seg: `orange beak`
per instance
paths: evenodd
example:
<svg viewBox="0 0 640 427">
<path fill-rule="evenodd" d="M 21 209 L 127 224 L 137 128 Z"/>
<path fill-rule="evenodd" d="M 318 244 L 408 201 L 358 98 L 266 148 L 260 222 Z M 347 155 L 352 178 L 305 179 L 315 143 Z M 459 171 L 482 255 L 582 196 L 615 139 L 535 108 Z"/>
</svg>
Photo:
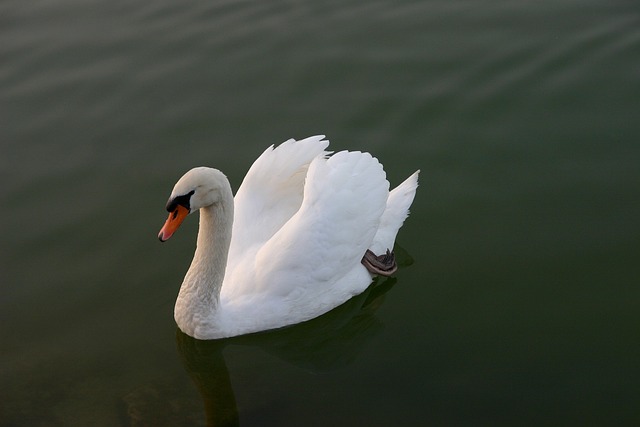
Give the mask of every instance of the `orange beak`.
<svg viewBox="0 0 640 427">
<path fill-rule="evenodd" d="M 161 242 L 167 241 L 174 233 L 178 228 L 189 213 L 188 209 L 181 205 L 177 205 L 176 209 L 172 212 L 170 212 L 168 217 L 164 225 L 160 231 L 158 237 Z"/>
</svg>

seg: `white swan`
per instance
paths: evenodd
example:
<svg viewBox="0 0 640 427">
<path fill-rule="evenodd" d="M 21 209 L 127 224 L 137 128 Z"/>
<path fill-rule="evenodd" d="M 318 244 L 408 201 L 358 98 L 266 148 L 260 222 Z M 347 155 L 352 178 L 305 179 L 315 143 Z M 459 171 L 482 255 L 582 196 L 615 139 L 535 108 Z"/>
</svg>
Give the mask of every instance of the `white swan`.
<svg viewBox="0 0 640 427">
<path fill-rule="evenodd" d="M 183 332 L 197 339 L 216 339 L 278 328 L 312 319 L 338 306 L 366 289 L 372 280 L 372 273 L 394 272 L 392 255 L 376 257 L 371 253 L 382 254 L 393 247 L 396 234 L 407 216 L 417 188 L 418 170 L 391 192 L 381 164 L 368 153 L 342 151 L 331 156 L 325 150 L 329 144 L 322 135 L 296 141 L 291 139 L 276 147 L 270 146 L 252 165 L 234 199 L 229 182 L 223 173 L 215 169 L 203 167 L 191 169 L 176 183 L 166 207 L 170 214 L 159 234 L 160 241 L 168 240 L 189 213 L 200 210 L 200 224 L 194 258 L 181 286 L 174 311 L 176 323 Z"/>
</svg>

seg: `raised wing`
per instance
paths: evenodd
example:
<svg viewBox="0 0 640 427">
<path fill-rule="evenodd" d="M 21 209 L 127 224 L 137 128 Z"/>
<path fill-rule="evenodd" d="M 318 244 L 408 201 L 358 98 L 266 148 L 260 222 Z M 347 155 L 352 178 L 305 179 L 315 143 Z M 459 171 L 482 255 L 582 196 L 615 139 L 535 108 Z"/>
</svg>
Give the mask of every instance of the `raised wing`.
<svg viewBox="0 0 640 427">
<path fill-rule="evenodd" d="M 362 286 L 362 283 L 344 283 L 344 279 L 348 279 L 350 271 L 356 269 L 364 271 L 360 261 L 366 250 L 372 242 L 385 209 L 389 191 L 389 185 L 381 164 L 368 153 L 343 151 L 336 154 L 328 159 L 316 158 L 309 167 L 302 205 L 296 213 L 258 252 L 256 258 L 256 289 L 257 293 L 268 290 L 269 294 L 278 294 L 288 299 L 304 298 L 310 300 L 305 305 L 313 304 L 314 299 L 319 304 L 323 303 L 323 295 L 331 294 L 333 298 L 342 298 L 342 294 L 350 296 L 354 294 L 349 286 Z"/>
<path fill-rule="evenodd" d="M 297 141 L 291 139 L 274 148 L 273 145 L 266 150 L 262 154 L 252 165 L 238 190 L 234 199 L 234 213 L 233 236 L 229 256 L 228 271 L 233 269 L 236 262 L 247 252 L 269 240 L 297 211 L 301 206 L 305 179 L 309 165 L 314 158 L 328 154 L 325 150 L 329 144 L 322 134 Z"/>
</svg>

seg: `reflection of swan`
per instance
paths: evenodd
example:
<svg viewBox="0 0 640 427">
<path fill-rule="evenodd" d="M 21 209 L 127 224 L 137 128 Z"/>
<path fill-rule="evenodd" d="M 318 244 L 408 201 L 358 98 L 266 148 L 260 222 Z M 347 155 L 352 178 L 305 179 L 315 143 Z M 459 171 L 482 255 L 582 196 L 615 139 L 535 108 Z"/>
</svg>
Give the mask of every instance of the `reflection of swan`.
<svg viewBox="0 0 640 427">
<path fill-rule="evenodd" d="M 395 284 L 396 278 L 379 279 L 361 294 L 351 299 L 346 303 L 320 317 L 291 327 L 268 332 L 214 341 L 202 341 L 196 340 L 178 331 L 176 337 L 179 352 L 186 370 L 196 385 L 202 397 L 208 426 L 232 426 L 239 425 L 239 416 L 234 393 L 223 353 L 225 347 L 232 344 L 260 348 L 266 352 L 296 366 L 302 367 L 312 372 L 322 372 L 342 367 L 352 361 L 370 339 L 380 332 L 382 325 L 375 315 L 375 311 L 381 304 L 385 293 Z"/>
<path fill-rule="evenodd" d="M 198 388 L 199 393 L 202 397 L 208 426 L 239 426 L 239 419 L 235 396 L 231 383 L 227 366 L 223 356 L 222 351 L 226 344 L 224 340 L 220 341 L 198 341 L 184 334 L 178 330 L 176 337 L 179 352 L 182 357 L 183 365 Z"/>
<path fill-rule="evenodd" d="M 182 332 L 199 339 L 215 339 L 277 328 L 302 322 L 323 314 L 365 290 L 372 280 L 372 275 L 395 272 L 395 263 L 388 249 L 392 248 L 397 233 L 407 215 L 417 187 L 418 171 L 391 192 L 381 164 L 368 153 L 342 151 L 329 157 L 325 150 L 329 143 L 320 137 L 312 137 L 301 141 L 289 140 L 276 148 L 270 147 L 255 161 L 234 198 L 228 180 L 219 170 L 204 167 L 192 169 L 177 182 L 167 204 L 169 216 L 159 235 L 161 241 L 168 240 L 189 212 L 200 211 L 200 227 L 195 255 L 181 287 L 175 307 L 175 319 Z"/>
</svg>

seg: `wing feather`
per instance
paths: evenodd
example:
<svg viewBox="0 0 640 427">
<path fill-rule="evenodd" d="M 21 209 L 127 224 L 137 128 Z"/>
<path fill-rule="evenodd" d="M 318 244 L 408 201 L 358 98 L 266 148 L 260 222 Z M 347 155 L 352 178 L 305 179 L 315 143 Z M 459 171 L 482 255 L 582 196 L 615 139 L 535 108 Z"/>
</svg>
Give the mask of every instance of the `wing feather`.
<svg viewBox="0 0 640 427">
<path fill-rule="evenodd" d="M 304 182 L 308 167 L 314 158 L 326 155 L 325 150 L 329 143 L 322 134 L 297 141 L 290 139 L 275 147 L 271 146 L 254 162 L 238 190 L 234 199 L 234 220 L 228 270 L 233 270 L 235 260 L 242 259 L 242 255 L 257 245 L 261 245 L 272 237 L 293 215 L 299 208 L 302 202 Z"/>
<path fill-rule="evenodd" d="M 258 291 L 269 289 L 270 294 L 277 293 L 285 297 L 294 289 L 312 300 L 317 297 L 317 292 L 332 293 L 326 283 L 334 283 L 338 286 L 345 286 L 342 280 L 353 268 L 365 269 L 359 264 L 362 256 L 373 240 L 388 199 L 389 184 L 381 164 L 368 153 L 342 151 L 327 159 L 317 157 L 309 167 L 302 205 L 296 213 L 258 252 L 256 258 L 256 283 Z"/>
</svg>

